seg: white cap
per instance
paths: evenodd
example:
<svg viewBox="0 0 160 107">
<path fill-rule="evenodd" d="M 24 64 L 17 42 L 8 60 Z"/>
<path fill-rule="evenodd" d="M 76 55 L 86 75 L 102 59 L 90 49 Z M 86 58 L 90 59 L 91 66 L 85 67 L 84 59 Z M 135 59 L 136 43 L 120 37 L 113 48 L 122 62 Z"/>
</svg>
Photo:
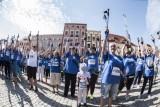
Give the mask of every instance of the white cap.
<svg viewBox="0 0 160 107">
<path fill-rule="evenodd" d="M 81 63 L 80 66 L 80 71 L 87 71 L 88 68 L 86 63 Z"/>
</svg>

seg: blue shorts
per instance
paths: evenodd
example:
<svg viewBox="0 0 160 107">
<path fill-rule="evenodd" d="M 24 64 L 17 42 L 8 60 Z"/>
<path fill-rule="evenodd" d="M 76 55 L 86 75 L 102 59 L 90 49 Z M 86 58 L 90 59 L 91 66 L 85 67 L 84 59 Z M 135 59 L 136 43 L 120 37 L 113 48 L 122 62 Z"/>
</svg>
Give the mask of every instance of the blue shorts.
<svg viewBox="0 0 160 107">
<path fill-rule="evenodd" d="M 103 84 L 102 82 L 101 87 L 101 98 L 105 99 L 107 96 L 109 97 L 113 97 L 112 98 L 116 96 L 118 91 L 119 84 Z"/>
</svg>

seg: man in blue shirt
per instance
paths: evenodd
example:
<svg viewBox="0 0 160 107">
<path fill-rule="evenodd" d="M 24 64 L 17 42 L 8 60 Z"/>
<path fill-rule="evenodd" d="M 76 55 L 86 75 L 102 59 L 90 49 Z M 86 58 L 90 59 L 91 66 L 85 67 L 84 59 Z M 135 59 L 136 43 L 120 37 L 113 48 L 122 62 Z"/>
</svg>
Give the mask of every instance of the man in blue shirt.
<svg viewBox="0 0 160 107">
<path fill-rule="evenodd" d="M 103 47 L 103 60 L 105 61 L 104 64 L 105 62 L 104 68 L 102 72 L 101 79 L 101 98 L 100 107 L 104 107 L 104 100 L 107 96 L 108 94 L 108 107 L 111 107 L 112 105 L 112 97 L 113 99 L 116 95 L 118 91 L 118 87 L 120 82 L 121 75 L 121 71 L 123 71 L 123 76 L 125 77 L 126 74 L 125 73 L 123 62 L 122 58 L 120 56 L 116 55 L 116 51 L 117 49 L 115 44 L 112 44 L 110 47 L 110 51 L 108 50 L 107 52 L 106 47 L 107 36 L 106 36 Z M 108 29 L 107 31 L 109 32 Z"/>
<path fill-rule="evenodd" d="M 71 84 L 71 95 L 74 99 L 75 95 L 75 91 L 76 81 L 76 76 L 79 70 L 79 67 L 80 57 L 78 53 L 80 52 L 76 53 L 76 50 L 73 46 L 69 52 L 69 40 L 68 38 L 66 45 L 65 52 L 66 62 L 64 71 L 65 73 L 65 84 L 64 97 L 67 97 L 69 89 L 70 82 Z M 79 49 L 80 51 L 80 48 Z"/>
</svg>

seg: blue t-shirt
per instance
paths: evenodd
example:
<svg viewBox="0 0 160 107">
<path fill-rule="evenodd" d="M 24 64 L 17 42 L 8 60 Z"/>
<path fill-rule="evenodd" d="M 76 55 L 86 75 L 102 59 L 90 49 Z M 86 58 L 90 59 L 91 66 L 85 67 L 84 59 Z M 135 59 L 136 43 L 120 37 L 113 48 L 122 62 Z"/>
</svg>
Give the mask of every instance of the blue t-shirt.
<svg viewBox="0 0 160 107">
<path fill-rule="evenodd" d="M 125 68 L 126 70 L 126 75 L 135 75 L 136 65 L 136 60 L 135 55 L 130 56 L 132 57 L 127 57 L 125 54 L 123 58 Z"/>
<path fill-rule="evenodd" d="M 137 58 L 136 65 L 136 71 L 141 72 L 145 71 L 144 70 L 144 58 L 142 56 L 141 58 Z"/>
<path fill-rule="evenodd" d="M 79 70 L 79 68 L 80 56 L 78 54 L 72 55 L 69 53 L 68 53 L 64 56 L 66 56 L 66 62 L 64 72 L 66 73 L 73 74 L 77 74 Z"/>
<path fill-rule="evenodd" d="M 16 61 L 18 56 L 18 51 L 16 50 L 14 51 L 12 51 L 11 54 L 11 60 Z"/>
<path fill-rule="evenodd" d="M 6 61 L 10 61 L 11 54 L 11 50 L 7 48 L 6 49 L 4 53 L 4 60 Z"/>
<path fill-rule="evenodd" d="M 60 66 L 61 62 L 61 58 L 59 57 L 53 57 L 51 60 L 51 70 L 50 68 L 51 72 L 57 73 L 61 73 Z"/>
<path fill-rule="evenodd" d="M 144 76 L 147 77 L 154 76 L 154 64 L 155 54 L 151 54 L 153 55 L 145 55 L 144 57 L 145 65 L 145 69 Z"/>
<path fill-rule="evenodd" d="M 106 84 L 119 84 L 121 76 L 121 71 L 125 70 L 124 69 L 124 66 L 123 61 L 121 57 L 113 54 L 109 54 L 109 61 L 106 61 L 104 65 L 104 68 L 102 72 L 101 79 L 101 83 Z M 103 55 L 103 60 L 107 60 L 108 58 L 108 53 L 107 55 Z"/>
<path fill-rule="evenodd" d="M 50 71 L 51 63 L 49 58 L 46 58 L 45 63 L 45 67 L 48 71 L 49 69 Z"/>
<path fill-rule="evenodd" d="M 87 62 L 86 63 L 89 68 L 95 68 L 98 72 L 98 61 L 99 53 L 97 52 L 93 54 L 92 54 L 88 52 L 86 54 L 87 61 L 86 59 Z M 91 72 L 90 69 L 89 72 Z"/>
</svg>

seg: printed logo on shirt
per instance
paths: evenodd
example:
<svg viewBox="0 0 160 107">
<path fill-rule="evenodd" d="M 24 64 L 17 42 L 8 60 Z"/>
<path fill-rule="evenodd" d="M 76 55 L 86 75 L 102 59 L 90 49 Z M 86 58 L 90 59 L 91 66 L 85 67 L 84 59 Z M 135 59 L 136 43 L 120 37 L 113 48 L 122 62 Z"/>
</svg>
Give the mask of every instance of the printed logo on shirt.
<svg viewBox="0 0 160 107">
<path fill-rule="evenodd" d="M 34 56 L 32 55 L 30 55 L 30 58 L 34 58 Z"/>
<path fill-rule="evenodd" d="M 117 67 L 113 67 L 113 69 L 111 75 L 118 76 L 120 76 L 120 69 Z"/>
<path fill-rule="evenodd" d="M 143 64 L 143 61 L 141 60 L 139 60 L 139 64 Z"/>
<path fill-rule="evenodd" d="M 51 63 L 48 63 L 48 66 L 51 66 Z"/>
<path fill-rule="evenodd" d="M 59 66 L 59 62 L 54 62 L 53 61 L 52 66 Z"/>
<path fill-rule="evenodd" d="M 1 57 L 3 57 L 3 54 L 1 54 Z"/>
<path fill-rule="evenodd" d="M 9 52 L 7 50 L 6 55 L 7 56 L 9 56 Z"/>
<path fill-rule="evenodd" d="M 152 58 L 150 57 L 149 56 L 146 60 L 146 63 L 148 67 L 153 67 L 153 63 L 154 63 Z"/>
<path fill-rule="evenodd" d="M 89 65 L 95 65 L 95 59 L 89 59 L 88 62 Z"/>
<path fill-rule="evenodd" d="M 14 55 L 11 55 L 11 59 L 14 59 Z"/>
</svg>

